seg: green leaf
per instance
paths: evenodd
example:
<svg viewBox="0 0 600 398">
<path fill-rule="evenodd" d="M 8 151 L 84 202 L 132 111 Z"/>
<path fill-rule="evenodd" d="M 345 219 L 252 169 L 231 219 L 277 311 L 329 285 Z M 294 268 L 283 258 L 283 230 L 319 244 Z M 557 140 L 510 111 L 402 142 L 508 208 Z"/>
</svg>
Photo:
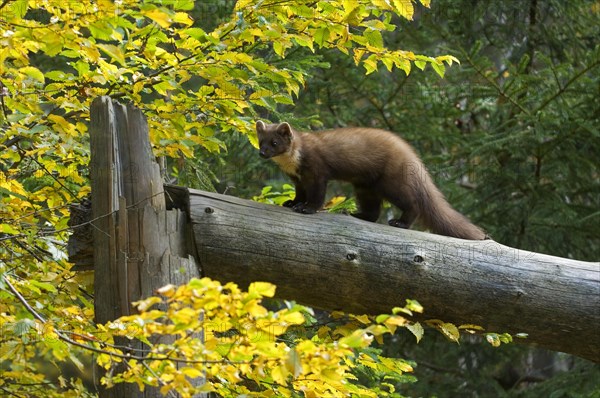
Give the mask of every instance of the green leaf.
<svg viewBox="0 0 600 398">
<path fill-rule="evenodd" d="M 28 333 L 35 325 L 35 321 L 31 319 L 26 318 L 18 321 L 14 323 L 13 330 L 14 334 L 18 336 L 21 336 Z"/>
<path fill-rule="evenodd" d="M 320 46 L 322 48 L 329 38 L 331 33 L 328 27 L 324 26 L 319 28 L 315 30 L 314 37 L 314 42 Z"/>
<path fill-rule="evenodd" d="M 100 20 L 89 25 L 88 24 L 88 28 L 92 36 L 93 37 L 100 40 L 111 40 L 113 32 L 113 28 L 109 23 L 104 20 Z"/>
<path fill-rule="evenodd" d="M 416 338 L 417 343 L 419 343 L 424 334 L 424 330 L 422 326 L 419 322 L 414 322 L 416 323 L 406 325 L 406 327 Z"/>
<path fill-rule="evenodd" d="M 312 52 L 314 52 L 313 41 L 308 38 L 299 36 L 295 36 L 293 40 L 300 46 L 309 48 Z"/>
<path fill-rule="evenodd" d="M 411 70 L 411 62 L 407 59 L 398 59 L 396 62 L 396 66 L 401 69 L 405 72 L 407 76 L 410 74 Z"/>
<path fill-rule="evenodd" d="M 0 224 L 0 231 L 3 233 L 11 235 L 17 235 L 21 232 L 10 225 L 5 223 L 1 223 L 3 224 Z"/>
<path fill-rule="evenodd" d="M 70 63 L 70 66 L 74 68 L 78 73 L 79 77 L 87 77 L 90 71 L 90 64 L 86 62 L 82 61 L 76 61 L 78 62 Z"/>
<path fill-rule="evenodd" d="M 273 42 L 273 49 L 277 55 L 281 57 L 282 58 L 284 58 L 285 54 L 284 51 L 285 51 L 283 46 L 281 42 L 277 41 L 275 42 Z"/>
<path fill-rule="evenodd" d="M 29 283 L 30 283 L 35 286 L 36 286 L 42 290 L 44 290 L 51 293 L 55 293 L 56 291 L 56 287 L 53 287 L 55 286 L 51 284 L 46 282 L 41 282 L 34 280 L 30 280 Z"/>
<path fill-rule="evenodd" d="M 47 78 L 58 82 L 62 82 L 75 77 L 73 74 L 58 70 L 47 72 L 45 74 L 46 79 Z"/>
<path fill-rule="evenodd" d="M 394 64 L 394 63 L 393 59 L 386 57 L 381 59 L 382 63 L 386 66 L 387 70 L 391 72 L 393 68 Z"/>
<path fill-rule="evenodd" d="M 162 81 L 152 86 L 154 90 L 158 93 L 162 95 L 167 95 L 168 90 L 172 90 L 175 88 L 171 82 L 167 81 Z"/>
<path fill-rule="evenodd" d="M 350 348 L 360 348 L 368 346 L 373 337 L 367 334 L 364 330 L 358 329 L 353 332 L 348 336 L 342 338 L 339 341 L 340 346 L 346 346 Z"/>
<path fill-rule="evenodd" d="M 431 62 L 431 65 L 437 74 L 442 78 L 444 77 L 445 73 L 445 66 L 441 63 Z"/>
<path fill-rule="evenodd" d="M 194 9 L 194 6 L 196 2 L 193 0 L 173 0 L 172 5 L 173 9 L 178 10 L 185 10 L 189 11 Z"/>
<path fill-rule="evenodd" d="M 97 44 L 98 48 L 102 50 L 106 54 L 113 60 L 117 62 L 123 66 L 126 66 L 125 54 L 121 48 L 115 45 L 109 44 Z"/>
<path fill-rule="evenodd" d="M 19 69 L 20 72 L 35 80 L 40 81 L 38 82 L 44 83 L 45 81 L 44 75 L 38 68 L 31 66 L 27 66 Z"/>
<path fill-rule="evenodd" d="M 483 44 L 481 40 L 477 40 L 471 49 L 470 53 L 470 57 L 472 57 L 472 58 L 477 56 L 483 46 Z"/>
<path fill-rule="evenodd" d="M 423 312 L 423 306 L 416 300 L 410 299 L 406 299 L 406 308 L 414 312 L 421 313 Z"/>
<path fill-rule="evenodd" d="M 0 186 L 0 193 L 4 194 L 8 196 L 13 196 L 20 199 L 21 200 L 27 202 L 28 200 L 28 198 L 19 193 L 15 192 L 12 191 Z"/>
<path fill-rule="evenodd" d="M 377 71 L 377 58 L 375 55 L 371 55 L 371 56 L 363 61 L 363 65 L 366 70 L 366 74 L 368 75 L 376 71 Z"/>
<path fill-rule="evenodd" d="M 28 0 L 17 0 L 12 3 L 8 2 L 9 8 L 9 16 L 11 12 L 12 14 L 16 19 L 20 19 L 24 18 L 27 12 L 28 8 Z M 2 3 L 5 4 L 7 3 Z"/>
<path fill-rule="evenodd" d="M 203 29 L 196 27 L 192 28 L 189 28 L 182 31 L 182 33 L 187 34 L 192 37 L 201 42 L 202 43 L 207 41 L 207 35 L 206 33 Z"/>
<path fill-rule="evenodd" d="M 378 323 L 382 323 L 386 321 L 391 316 L 388 314 L 381 314 L 376 317 L 375 320 Z"/>
<path fill-rule="evenodd" d="M 273 95 L 273 99 L 278 103 L 290 105 L 294 105 L 294 103 L 293 99 L 289 96 L 284 94 Z"/>
<path fill-rule="evenodd" d="M 498 347 L 502 344 L 498 335 L 494 333 L 488 333 L 490 334 L 486 334 L 486 341 L 492 345 L 494 347 Z"/>
<path fill-rule="evenodd" d="M 529 54 L 525 53 L 520 60 L 518 65 L 517 69 L 519 73 L 525 73 L 526 70 L 530 62 L 530 58 Z"/>
<path fill-rule="evenodd" d="M 377 48 L 383 48 L 384 45 L 383 38 L 380 31 L 376 30 L 366 30 L 364 33 L 364 37 L 366 37 L 369 45 L 370 45 Z"/>
</svg>

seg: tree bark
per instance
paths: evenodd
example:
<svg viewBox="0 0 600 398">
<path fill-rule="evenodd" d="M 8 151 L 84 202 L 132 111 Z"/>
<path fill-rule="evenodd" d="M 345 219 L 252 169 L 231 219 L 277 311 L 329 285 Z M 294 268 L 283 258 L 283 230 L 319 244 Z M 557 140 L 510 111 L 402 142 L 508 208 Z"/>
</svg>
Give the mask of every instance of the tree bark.
<svg viewBox="0 0 600 398">
<path fill-rule="evenodd" d="M 101 97 L 93 101 L 90 111 L 91 169 L 93 252 L 96 323 L 104 323 L 135 312 L 131 303 L 154 294 L 156 289 L 170 283 L 181 284 L 200 274 L 198 268 L 187 244 L 190 240 L 186 215 L 180 210 L 166 210 L 162 179 L 150 147 L 147 122 L 140 110 L 111 101 L 110 97 Z M 100 398 L 162 397 L 158 388 L 147 388 L 141 393 L 135 384 L 120 383 L 109 389 L 98 386 Z M 124 339 L 117 343 L 134 351 L 143 347 Z"/>
<path fill-rule="evenodd" d="M 228 196 L 169 186 L 167 190 L 175 206 L 189 206 L 186 212 L 190 214 L 199 261 L 206 276 L 223 281 L 234 281 L 244 287 L 253 281 L 268 281 L 277 285 L 278 296 L 322 309 L 371 314 L 390 313 L 393 306 L 404 306 L 407 298 L 416 299 L 424 306 L 426 319 L 439 319 L 457 324 L 476 324 L 491 332 L 528 333 L 525 342 L 572 354 L 598 362 L 600 356 L 600 263 L 578 261 L 510 248 L 493 241 L 469 241 L 362 221 L 349 216 L 320 213 L 312 215 L 299 214 L 283 207 L 261 204 Z"/>
</svg>

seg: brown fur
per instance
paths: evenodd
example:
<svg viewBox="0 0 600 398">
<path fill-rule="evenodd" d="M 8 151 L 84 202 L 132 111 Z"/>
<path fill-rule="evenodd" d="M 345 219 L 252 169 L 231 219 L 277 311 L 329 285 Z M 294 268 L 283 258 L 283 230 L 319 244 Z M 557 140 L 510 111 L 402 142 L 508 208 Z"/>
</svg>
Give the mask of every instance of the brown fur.
<svg viewBox="0 0 600 398">
<path fill-rule="evenodd" d="M 352 183 L 355 189 L 360 212 L 352 215 L 370 221 L 376 221 L 379 216 L 382 200 L 387 200 L 402 210 L 402 215 L 399 220 L 391 220 L 390 225 L 409 228 L 416 219 L 437 234 L 472 240 L 485 239 L 485 233 L 449 205 L 442 193 L 438 190 L 420 159 L 409 144 L 391 132 L 369 128 L 342 128 L 315 133 L 303 133 L 294 131 L 288 123 L 268 124 L 259 121 L 256 126 L 259 140 L 261 157 L 273 159 L 296 184 L 296 198 L 284 204 L 301 213 L 313 213 L 320 209 L 324 202 L 328 180 L 340 180 Z"/>
</svg>

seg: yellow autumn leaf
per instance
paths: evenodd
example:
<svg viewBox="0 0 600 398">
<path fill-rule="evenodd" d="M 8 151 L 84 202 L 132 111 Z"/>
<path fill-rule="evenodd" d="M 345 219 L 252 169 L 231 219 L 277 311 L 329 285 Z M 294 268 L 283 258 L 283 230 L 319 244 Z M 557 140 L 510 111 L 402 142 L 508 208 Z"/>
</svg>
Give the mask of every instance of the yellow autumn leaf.
<svg viewBox="0 0 600 398">
<path fill-rule="evenodd" d="M 355 331 L 349 335 L 340 339 L 338 344 L 342 347 L 356 348 L 360 348 L 365 347 L 369 345 L 373 339 L 373 336 L 367 333 L 363 330 L 355 330 Z"/>
<path fill-rule="evenodd" d="M 285 50 L 283 45 L 281 42 L 277 41 L 275 42 L 273 42 L 273 49 L 278 56 L 282 58 L 284 58 L 285 54 Z"/>
<path fill-rule="evenodd" d="M 353 318 L 357 320 L 363 324 L 367 325 L 371 323 L 371 321 L 368 315 L 361 315 L 359 316 L 354 316 Z"/>
<path fill-rule="evenodd" d="M 250 297 L 273 297 L 275 294 L 276 286 L 270 283 L 266 282 L 254 282 L 250 284 L 248 289 L 248 293 Z"/>
<path fill-rule="evenodd" d="M 252 300 L 245 304 L 243 308 L 245 312 L 254 317 L 257 318 L 265 316 L 268 312 L 266 308 L 265 308 L 256 301 Z"/>
<path fill-rule="evenodd" d="M 1 232 L 12 235 L 16 235 L 20 233 L 20 231 L 14 228 L 8 224 L 3 223 L 1 224 L 0 225 L 0 232 Z"/>
<path fill-rule="evenodd" d="M 143 11 L 142 10 L 142 14 L 151 19 L 163 28 L 168 28 L 172 23 L 172 19 L 169 14 L 157 8 L 147 10 Z"/>
<path fill-rule="evenodd" d="M 406 362 L 400 359 L 394 358 L 388 358 L 381 356 L 377 356 L 382 365 L 386 366 L 390 370 L 400 373 L 407 372 L 411 372 L 414 370 L 412 366 Z"/>
<path fill-rule="evenodd" d="M 290 312 L 292 313 L 287 313 L 282 316 L 281 320 L 287 324 L 295 325 L 299 325 L 304 323 L 305 322 L 305 318 L 303 314 L 299 312 Z"/>
<path fill-rule="evenodd" d="M 118 46 L 110 44 L 97 44 L 98 48 L 99 48 L 114 61 L 116 61 L 123 66 L 127 66 L 126 65 L 125 55 L 122 48 Z"/>
<path fill-rule="evenodd" d="M 81 45 L 80 48 L 80 52 L 86 56 L 89 61 L 93 63 L 97 62 L 100 58 L 100 52 L 96 46 L 86 45 Z"/>
<path fill-rule="evenodd" d="M 73 125 L 61 116 L 54 114 L 49 114 L 47 118 L 53 122 L 53 123 L 58 125 L 64 129 L 67 130 Z"/>
<path fill-rule="evenodd" d="M 286 379 L 288 378 L 289 372 L 285 366 L 281 365 L 276 367 L 271 371 L 271 375 L 274 381 L 278 384 L 282 385 L 286 385 L 287 383 Z"/>
<path fill-rule="evenodd" d="M 402 316 L 394 315 L 386 319 L 383 323 L 390 329 L 391 333 L 394 333 L 397 327 L 406 325 L 408 322 L 408 320 Z"/>
<path fill-rule="evenodd" d="M 485 329 L 481 326 L 473 324 L 461 324 L 463 325 L 459 325 L 458 328 L 460 330 L 465 330 L 470 331 L 468 330 L 477 331 L 484 331 Z"/>
<path fill-rule="evenodd" d="M 143 300 L 133 304 L 137 305 L 138 311 L 143 312 L 145 312 L 150 309 L 150 308 L 156 304 L 162 303 L 162 299 L 159 297 L 157 297 L 153 296 L 155 297 L 150 297 L 144 300 Z"/>
<path fill-rule="evenodd" d="M 372 357 L 368 355 L 363 352 L 361 352 L 358 358 L 358 362 L 362 365 L 368 367 L 372 369 L 377 369 L 378 366 L 377 363 Z"/>
<path fill-rule="evenodd" d="M 192 25 L 194 21 L 193 20 L 187 13 L 183 12 L 176 12 L 173 18 L 173 22 L 180 23 L 185 25 L 188 26 Z"/>
<path fill-rule="evenodd" d="M 379 9 L 390 10 L 390 11 L 394 9 L 390 3 L 390 0 L 373 0 L 373 4 L 377 6 Z"/>
<path fill-rule="evenodd" d="M 318 339 L 324 339 L 329 336 L 330 331 L 331 333 L 331 328 L 328 326 L 320 326 L 317 332 Z"/>
<path fill-rule="evenodd" d="M 340 204 L 346 200 L 346 197 L 344 196 L 336 196 L 332 198 L 322 207 L 325 209 L 330 209 Z"/>
<path fill-rule="evenodd" d="M 190 325 L 199 319 L 200 315 L 199 312 L 193 310 L 193 309 L 185 307 L 181 309 L 175 313 L 170 315 L 170 319 L 176 324 L 186 325 Z"/>
<path fill-rule="evenodd" d="M 178 371 L 187 376 L 191 378 L 198 378 L 204 376 L 204 372 L 196 368 L 192 367 L 185 367 L 178 369 Z"/>
<path fill-rule="evenodd" d="M 333 368 L 329 367 L 324 369 L 320 372 L 320 376 L 326 381 L 331 383 L 331 382 L 335 383 L 341 381 L 342 377 L 338 368 Z"/>
<path fill-rule="evenodd" d="M 257 342 L 262 341 L 260 342 L 274 341 L 277 336 L 284 334 L 289 326 L 285 323 L 271 320 L 260 320 L 256 322 L 256 327 L 251 326 L 247 329 L 246 333 L 252 341 Z"/>
<path fill-rule="evenodd" d="M 316 343 L 310 340 L 306 340 L 299 342 L 296 346 L 296 350 L 299 352 L 306 354 L 310 354 L 315 352 L 316 350 Z"/>
<path fill-rule="evenodd" d="M 459 64 L 460 64 L 460 61 L 455 57 L 451 55 L 446 55 L 442 56 L 439 56 L 434 59 L 439 63 L 445 62 L 450 66 L 455 62 Z"/>
<path fill-rule="evenodd" d="M 414 11 L 414 7 L 412 1 L 413 0 L 393 0 L 394 8 L 397 13 L 401 16 L 409 20 L 413 20 Z"/>
<path fill-rule="evenodd" d="M 411 299 L 407 299 L 405 308 L 406 308 L 413 312 L 422 313 L 424 309 L 423 310 L 423 306 L 416 300 Z"/>
<path fill-rule="evenodd" d="M 488 343 L 489 343 L 494 347 L 498 347 L 502 344 L 498 335 L 493 333 L 491 333 L 486 335 L 486 339 Z"/>
<path fill-rule="evenodd" d="M 175 293 L 176 287 L 176 286 L 172 284 L 168 284 L 158 289 L 157 290 L 156 292 L 161 295 L 168 297 L 170 297 Z"/>
<path fill-rule="evenodd" d="M 454 324 L 445 322 L 437 319 L 433 319 L 435 320 L 430 320 L 426 321 L 427 324 L 436 328 L 445 336 L 450 340 L 454 342 L 458 342 L 460 338 L 460 333 L 458 328 Z"/>
<path fill-rule="evenodd" d="M 236 0 L 235 9 L 237 11 L 242 11 L 246 10 L 248 6 L 252 4 L 256 0 L 238 0 L 237 2 Z"/>
</svg>

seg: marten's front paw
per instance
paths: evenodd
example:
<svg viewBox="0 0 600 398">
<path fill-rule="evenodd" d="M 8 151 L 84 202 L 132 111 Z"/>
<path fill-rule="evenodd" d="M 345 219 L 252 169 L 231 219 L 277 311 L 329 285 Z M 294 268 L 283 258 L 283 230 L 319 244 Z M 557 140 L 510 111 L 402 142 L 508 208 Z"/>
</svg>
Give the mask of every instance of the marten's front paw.
<svg viewBox="0 0 600 398">
<path fill-rule="evenodd" d="M 312 214 L 316 212 L 316 209 L 313 208 L 306 205 L 306 203 L 299 203 L 295 205 L 294 204 L 293 209 L 294 211 L 305 214 Z"/>
<path fill-rule="evenodd" d="M 298 202 L 297 202 L 294 200 L 286 200 L 282 205 L 283 207 L 287 207 L 291 208 L 295 206 Z"/>
</svg>

